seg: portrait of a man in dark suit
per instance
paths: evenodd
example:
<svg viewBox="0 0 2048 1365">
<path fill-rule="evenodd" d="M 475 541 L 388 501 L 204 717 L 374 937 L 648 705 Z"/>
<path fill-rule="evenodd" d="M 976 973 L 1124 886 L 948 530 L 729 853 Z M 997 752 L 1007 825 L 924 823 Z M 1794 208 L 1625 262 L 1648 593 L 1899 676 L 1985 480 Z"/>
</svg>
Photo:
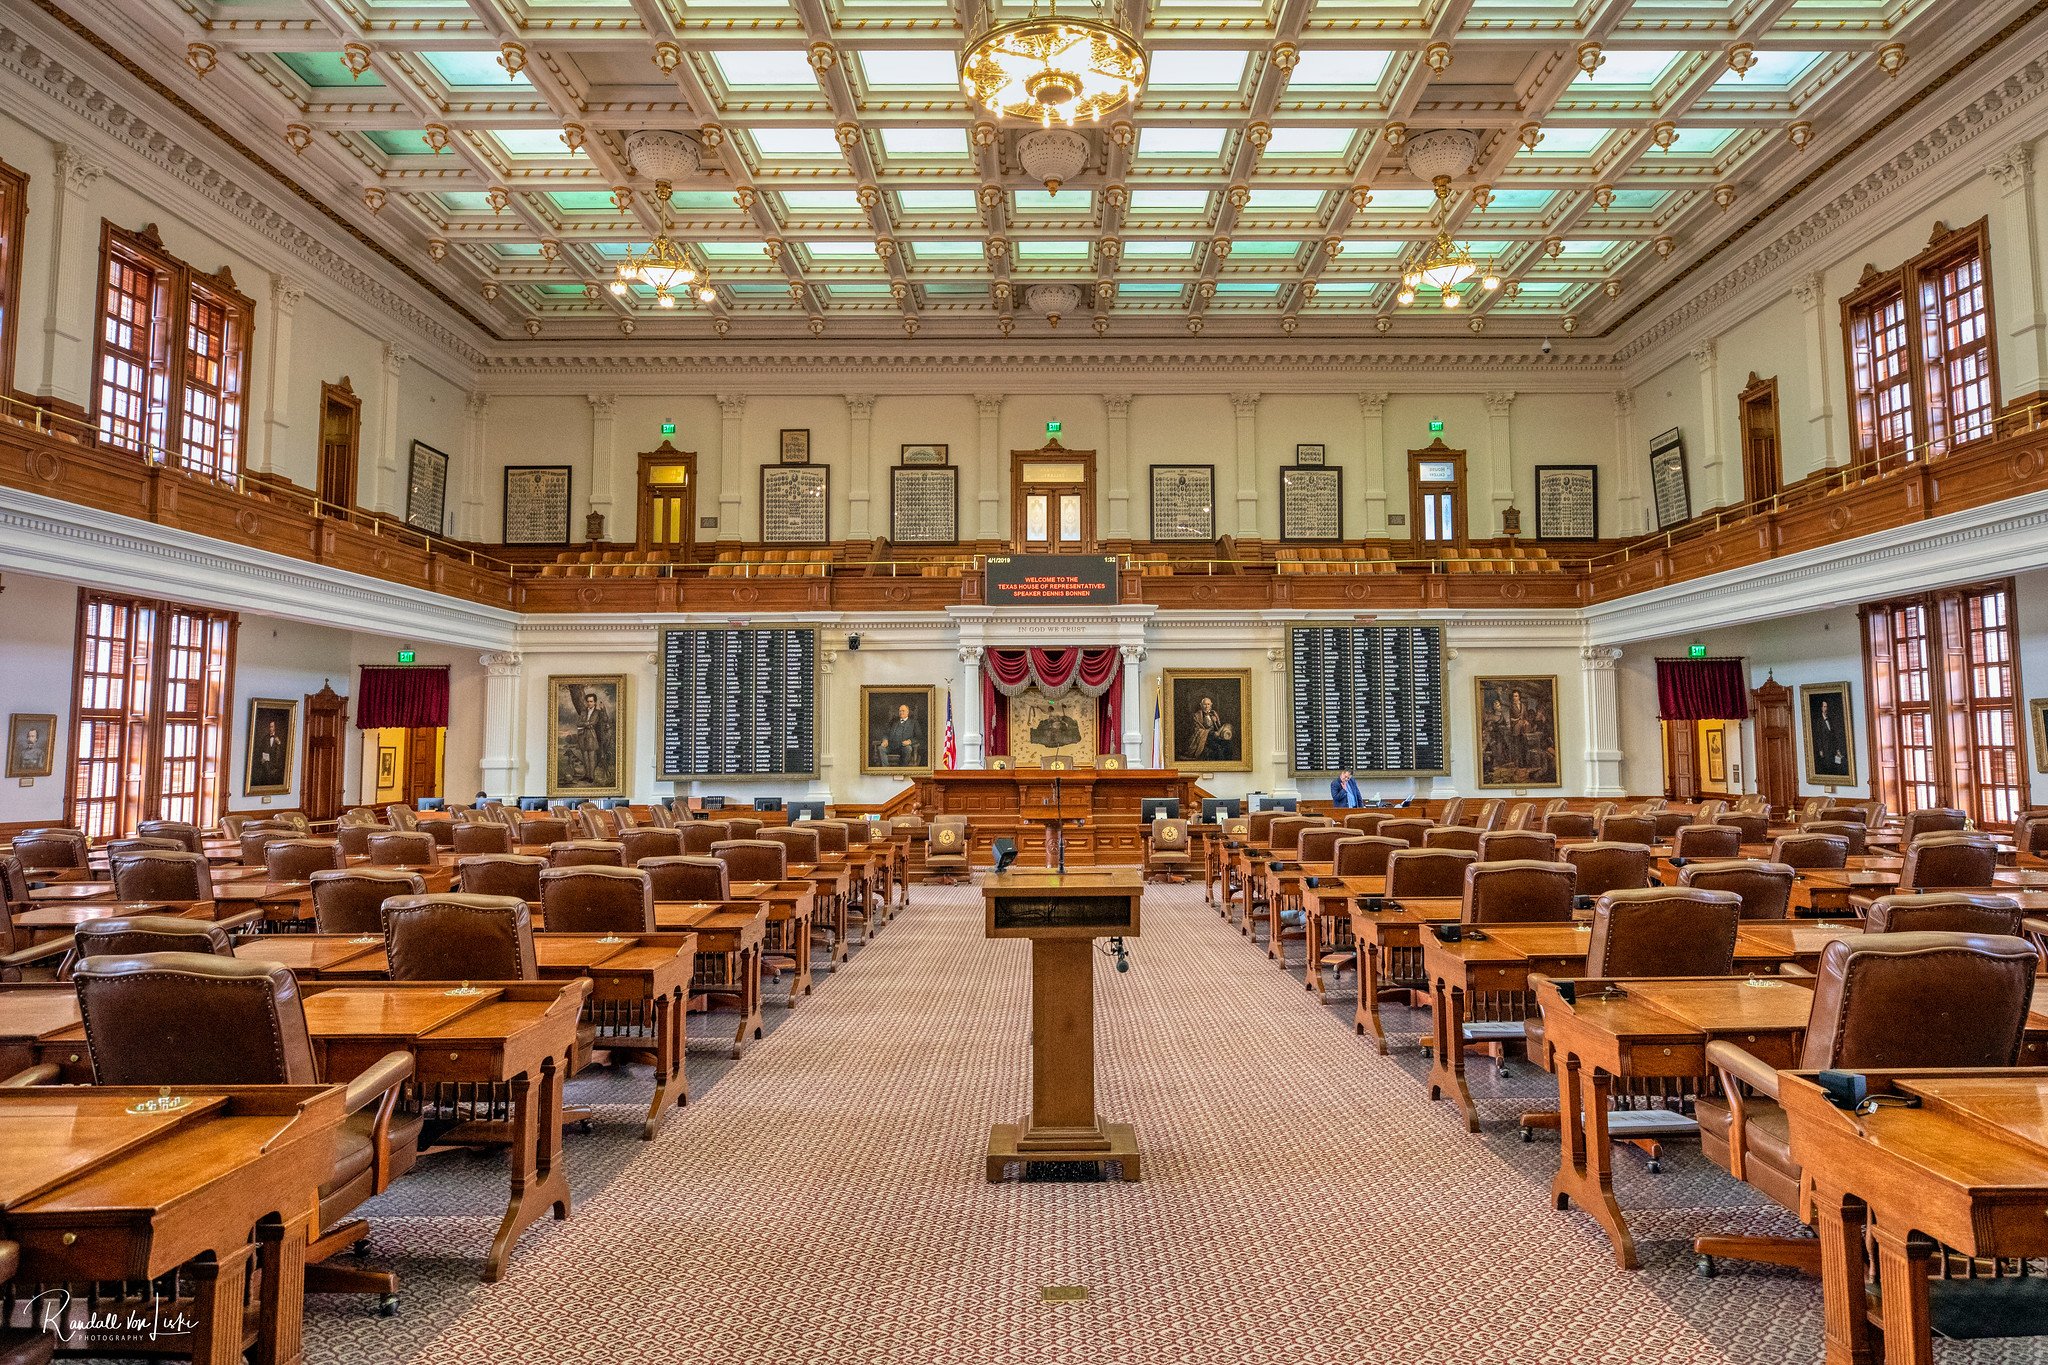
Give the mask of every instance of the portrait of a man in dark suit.
<svg viewBox="0 0 2048 1365">
<path fill-rule="evenodd" d="M 1801 687 L 1802 707 L 1806 724 L 1806 780 L 1813 785 L 1829 786 L 1852 785 L 1856 780 L 1849 712 L 1849 683 L 1827 683 Z"/>
</svg>

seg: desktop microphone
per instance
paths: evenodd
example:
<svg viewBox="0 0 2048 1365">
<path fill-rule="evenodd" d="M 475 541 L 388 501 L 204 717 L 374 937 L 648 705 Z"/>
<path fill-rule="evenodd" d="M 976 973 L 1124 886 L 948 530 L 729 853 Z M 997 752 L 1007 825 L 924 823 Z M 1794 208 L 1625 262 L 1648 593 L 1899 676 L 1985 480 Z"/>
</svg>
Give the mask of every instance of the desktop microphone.
<svg viewBox="0 0 2048 1365">
<path fill-rule="evenodd" d="M 1129 972 L 1130 964 L 1128 955 L 1123 937 L 1119 936 L 1109 940 L 1110 951 L 1115 959 L 1117 973 L 1123 973 Z"/>
</svg>

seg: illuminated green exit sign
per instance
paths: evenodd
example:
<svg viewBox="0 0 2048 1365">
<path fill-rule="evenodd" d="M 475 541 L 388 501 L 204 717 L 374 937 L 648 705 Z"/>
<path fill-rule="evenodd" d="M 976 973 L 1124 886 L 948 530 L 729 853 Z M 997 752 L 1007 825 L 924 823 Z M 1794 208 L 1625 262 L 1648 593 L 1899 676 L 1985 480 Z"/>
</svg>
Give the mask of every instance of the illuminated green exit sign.
<svg viewBox="0 0 2048 1365">
<path fill-rule="evenodd" d="M 661 435 L 665 437 L 671 437 L 675 435 L 677 430 L 676 423 L 672 421 L 663 421 L 660 426 Z"/>
<path fill-rule="evenodd" d="M 1689 646 L 1689 658 L 1697 660 L 1707 658 L 1708 648 L 1704 643 L 1694 643 Z"/>
<path fill-rule="evenodd" d="M 1060 421 L 1054 420 L 1046 423 L 1045 431 L 1048 437 L 1054 437 L 1060 434 L 1062 429 L 1062 425 Z"/>
<path fill-rule="evenodd" d="M 1443 420 L 1436 418 L 1431 418 L 1428 424 L 1428 429 L 1431 434 L 1440 434 L 1444 432 L 1445 428 L 1445 424 Z"/>
<path fill-rule="evenodd" d="M 400 664 L 413 664 L 416 659 L 416 653 L 412 650 L 401 650 L 397 652 L 397 662 Z"/>
</svg>

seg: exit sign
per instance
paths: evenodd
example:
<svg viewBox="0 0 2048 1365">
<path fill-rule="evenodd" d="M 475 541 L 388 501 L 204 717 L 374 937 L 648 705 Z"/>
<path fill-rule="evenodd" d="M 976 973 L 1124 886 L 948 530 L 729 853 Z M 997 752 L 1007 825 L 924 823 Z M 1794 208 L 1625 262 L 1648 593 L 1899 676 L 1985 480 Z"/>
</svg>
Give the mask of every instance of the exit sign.
<svg viewBox="0 0 2048 1365">
<path fill-rule="evenodd" d="M 1689 658 L 1697 660 L 1707 658 L 1708 648 L 1704 643 L 1694 643 L 1689 646 Z"/>
<path fill-rule="evenodd" d="M 660 432 L 663 437 L 673 437 L 676 433 L 677 427 L 675 422 L 671 421 L 663 421 L 660 426 Z"/>
<path fill-rule="evenodd" d="M 416 653 L 412 650 L 401 650 L 397 652 L 397 662 L 400 664 L 413 664 L 416 659 Z"/>
<path fill-rule="evenodd" d="M 1062 425 L 1060 421 L 1054 420 L 1046 423 L 1045 431 L 1048 437 L 1054 437 L 1060 434 L 1062 429 Z"/>
<path fill-rule="evenodd" d="M 1445 428 L 1444 420 L 1433 418 L 1428 421 L 1428 429 L 1431 434 L 1440 434 L 1444 432 Z"/>
</svg>

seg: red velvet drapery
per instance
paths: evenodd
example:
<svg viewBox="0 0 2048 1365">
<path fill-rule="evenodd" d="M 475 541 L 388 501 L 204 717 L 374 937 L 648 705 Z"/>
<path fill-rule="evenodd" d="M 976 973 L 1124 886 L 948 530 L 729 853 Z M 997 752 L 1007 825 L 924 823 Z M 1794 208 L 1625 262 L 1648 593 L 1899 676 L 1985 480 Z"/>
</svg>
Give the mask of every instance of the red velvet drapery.
<svg viewBox="0 0 2048 1365">
<path fill-rule="evenodd" d="M 387 728 L 436 728 L 448 725 L 450 706 L 449 669 L 445 666 L 362 666 L 357 694 L 357 728 L 364 730 Z"/>
<path fill-rule="evenodd" d="M 1712 658 L 1708 659 L 1660 659 L 1656 660 L 1660 719 L 1668 721 L 1720 720 L 1742 720 L 1749 716 L 1749 700 L 1743 660 L 1736 658 Z"/>
<path fill-rule="evenodd" d="M 984 654 L 982 674 L 984 733 L 984 754 L 989 757 L 1008 755 L 1007 698 L 1035 681 L 1042 689 L 1054 694 L 1076 687 L 1097 697 L 1098 745 L 1103 752 L 1121 752 L 1121 654 L 1115 647 L 1047 649 L 990 649 Z"/>
</svg>

